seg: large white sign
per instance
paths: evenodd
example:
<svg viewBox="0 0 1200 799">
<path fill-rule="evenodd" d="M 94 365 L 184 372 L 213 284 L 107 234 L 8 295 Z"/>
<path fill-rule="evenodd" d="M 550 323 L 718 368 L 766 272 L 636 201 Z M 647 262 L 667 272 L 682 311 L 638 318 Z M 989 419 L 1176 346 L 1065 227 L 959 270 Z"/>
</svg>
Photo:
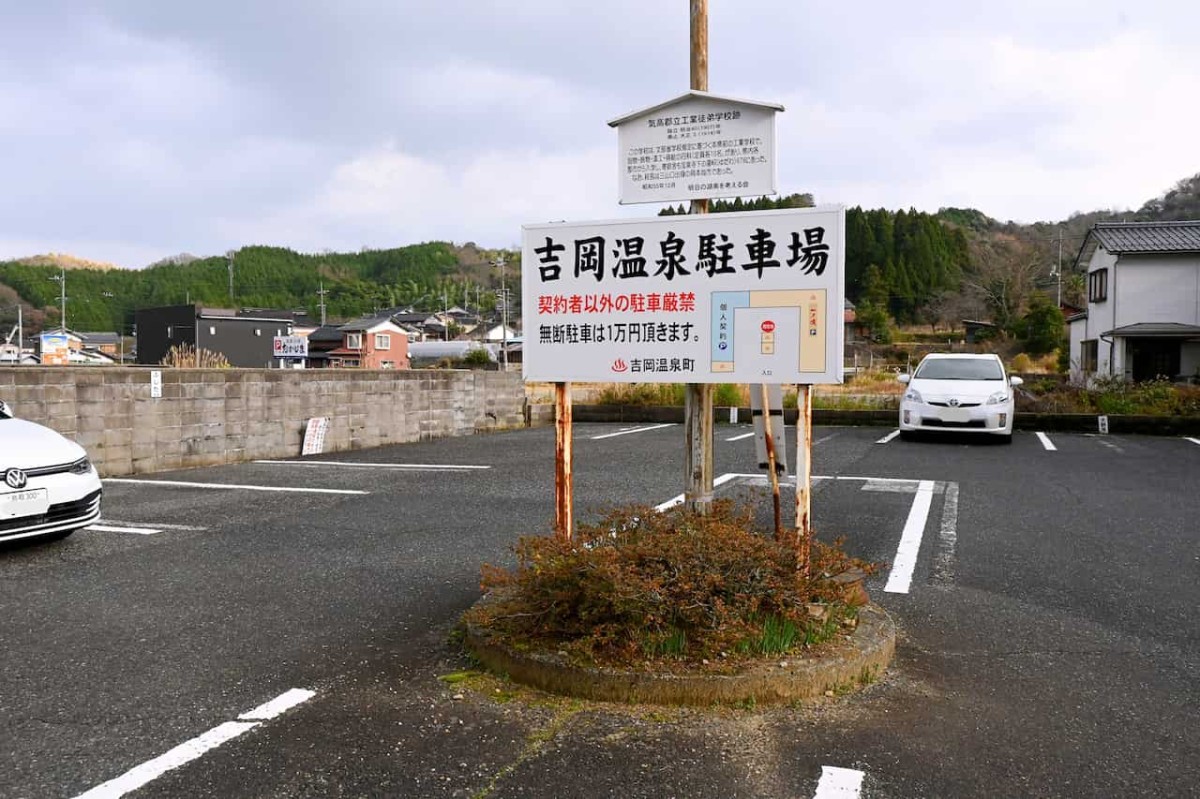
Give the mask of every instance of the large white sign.
<svg viewBox="0 0 1200 799">
<path fill-rule="evenodd" d="M 527 381 L 706 383 L 841 383 L 844 304 L 844 208 L 826 208 L 660 217 L 647 220 L 528 225 L 523 228 L 522 290 L 525 319 L 523 370 Z"/>
<path fill-rule="evenodd" d="M 686 96 L 682 100 L 613 122 L 618 128 L 620 203 L 625 204 L 776 194 L 775 141 L 775 113 L 782 107 L 703 96 Z"/>
<path fill-rule="evenodd" d="M 275 336 L 273 343 L 273 353 L 275 358 L 308 358 L 308 338 L 300 336 Z"/>
</svg>

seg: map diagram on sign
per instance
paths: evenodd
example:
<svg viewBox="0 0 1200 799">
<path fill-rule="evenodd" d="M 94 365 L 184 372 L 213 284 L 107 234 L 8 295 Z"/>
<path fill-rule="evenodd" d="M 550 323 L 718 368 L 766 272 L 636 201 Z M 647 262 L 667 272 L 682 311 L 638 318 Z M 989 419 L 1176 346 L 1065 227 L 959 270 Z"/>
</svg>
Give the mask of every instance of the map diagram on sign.
<svg viewBox="0 0 1200 799">
<path fill-rule="evenodd" d="M 822 373 L 826 370 L 827 332 L 825 322 L 827 289 L 805 290 L 763 290 L 716 292 L 712 294 L 712 372 L 717 373 L 751 373 L 769 377 L 800 373 Z"/>
</svg>

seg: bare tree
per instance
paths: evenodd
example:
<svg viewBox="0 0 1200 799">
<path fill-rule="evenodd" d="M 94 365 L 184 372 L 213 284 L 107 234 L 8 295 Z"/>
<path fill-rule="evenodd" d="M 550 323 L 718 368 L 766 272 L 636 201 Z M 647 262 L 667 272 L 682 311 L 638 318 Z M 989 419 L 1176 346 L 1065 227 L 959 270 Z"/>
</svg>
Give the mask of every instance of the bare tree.
<svg viewBox="0 0 1200 799">
<path fill-rule="evenodd" d="M 1016 323 L 1020 319 L 1037 287 L 1037 281 L 1045 267 L 1029 243 L 1004 232 L 972 239 L 971 246 L 971 264 L 963 278 L 963 285 L 969 295 L 980 301 L 995 324 L 1006 331 L 1012 331 Z"/>
</svg>

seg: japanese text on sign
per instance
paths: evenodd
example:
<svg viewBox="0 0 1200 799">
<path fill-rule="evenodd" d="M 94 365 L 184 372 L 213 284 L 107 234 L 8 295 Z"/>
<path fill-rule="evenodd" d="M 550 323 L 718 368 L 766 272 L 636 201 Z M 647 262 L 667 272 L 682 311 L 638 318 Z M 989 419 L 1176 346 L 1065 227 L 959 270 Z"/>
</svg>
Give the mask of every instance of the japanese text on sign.
<svg viewBox="0 0 1200 799">
<path fill-rule="evenodd" d="M 841 382 L 844 211 L 834 208 L 668 217 L 653 220 L 525 226 L 522 270 L 526 329 L 523 361 L 527 380 L 631 381 L 678 378 L 679 382 Z"/>
</svg>

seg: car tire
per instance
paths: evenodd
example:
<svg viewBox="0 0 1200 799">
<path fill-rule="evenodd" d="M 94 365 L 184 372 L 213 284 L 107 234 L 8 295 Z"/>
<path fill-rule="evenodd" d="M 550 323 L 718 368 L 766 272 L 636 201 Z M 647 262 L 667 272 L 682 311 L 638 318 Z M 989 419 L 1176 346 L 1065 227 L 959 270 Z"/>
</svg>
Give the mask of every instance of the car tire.
<svg viewBox="0 0 1200 799">
<path fill-rule="evenodd" d="M 1008 433 L 1010 434 L 1003 435 L 999 437 L 1000 443 L 1003 445 L 1011 445 L 1013 442 L 1013 433 Z"/>
<path fill-rule="evenodd" d="M 899 434 L 899 439 L 906 441 L 912 441 L 916 440 L 917 436 L 916 432 L 914 431 L 901 430 Z"/>
</svg>

